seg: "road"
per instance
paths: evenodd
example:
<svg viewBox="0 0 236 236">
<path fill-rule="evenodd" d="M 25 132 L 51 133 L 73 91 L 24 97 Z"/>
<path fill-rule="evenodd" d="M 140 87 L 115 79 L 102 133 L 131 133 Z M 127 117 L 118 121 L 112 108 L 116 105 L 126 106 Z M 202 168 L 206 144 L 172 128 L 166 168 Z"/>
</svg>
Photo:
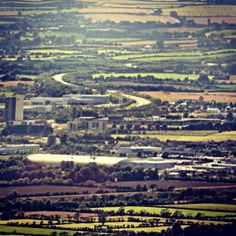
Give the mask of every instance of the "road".
<svg viewBox="0 0 236 236">
<path fill-rule="evenodd" d="M 137 108 L 151 104 L 151 101 L 142 97 L 137 96 L 133 95 L 120 93 L 120 94 L 119 95 L 135 101 L 136 102 L 132 104 L 125 108 L 128 109 Z M 53 79 L 58 82 L 65 85 L 74 87 L 78 87 L 77 85 L 64 81 L 63 78 L 66 74 L 67 73 L 60 73 L 62 74 L 57 74 L 53 76 Z M 113 94 L 117 94 L 119 93 L 118 91 L 110 90 L 109 89 L 108 93 Z M 106 104 L 110 107 L 111 107 L 111 104 Z M 118 105 L 114 106 L 117 107 L 117 106 Z"/>
<path fill-rule="evenodd" d="M 53 79 L 58 82 L 64 85 L 75 87 L 79 87 L 77 85 L 64 81 L 63 78 L 66 74 L 67 73 L 60 73 L 62 74 L 57 74 L 53 76 Z"/>
</svg>

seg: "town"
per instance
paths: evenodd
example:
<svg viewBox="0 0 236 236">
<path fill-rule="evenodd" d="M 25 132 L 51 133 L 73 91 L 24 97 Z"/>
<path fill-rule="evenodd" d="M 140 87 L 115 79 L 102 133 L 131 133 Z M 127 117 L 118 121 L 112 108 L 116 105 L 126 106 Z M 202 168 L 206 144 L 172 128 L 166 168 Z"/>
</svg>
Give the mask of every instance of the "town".
<svg viewBox="0 0 236 236">
<path fill-rule="evenodd" d="M 88 0 L 64 0 L 46 1 L 42 0 L 8 1 L 2 0 L 0 14 L 0 207 L 0 235 L 105 235 L 210 236 L 234 236 L 236 232 L 236 51 L 236 6 L 233 0 L 204 0 L 200 1 L 174 0 L 169 1 L 121 0 L 112 1 Z"/>
</svg>

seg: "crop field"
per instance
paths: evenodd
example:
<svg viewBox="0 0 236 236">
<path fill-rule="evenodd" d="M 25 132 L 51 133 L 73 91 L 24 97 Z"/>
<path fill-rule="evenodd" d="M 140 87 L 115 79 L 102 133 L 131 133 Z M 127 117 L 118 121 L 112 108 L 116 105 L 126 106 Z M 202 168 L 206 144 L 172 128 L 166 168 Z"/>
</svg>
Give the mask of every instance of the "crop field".
<svg viewBox="0 0 236 236">
<path fill-rule="evenodd" d="M 212 141 L 219 142 L 223 141 L 232 140 L 236 141 L 236 131 L 231 131 L 227 132 L 217 133 L 206 135 L 194 135 L 189 134 L 185 135 L 182 133 L 182 135 L 178 134 L 178 132 L 175 132 L 177 133 L 167 131 L 166 133 L 156 134 L 134 134 L 124 135 L 122 134 L 112 135 L 112 137 L 117 138 L 127 137 L 131 136 L 132 137 L 151 138 L 155 138 L 165 142 L 165 141 L 169 140 L 176 141 L 180 141 L 189 142 L 187 141 L 196 142 L 207 142 Z"/>
<path fill-rule="evenodd" d="M 200 75 L 194 74 L 185 74 L 167 73 L 153 73 L 144 72 L 140 73 L 98 73 L 93 75 L 93 78 L 97 78 L 101 77 L 108 78 L 128 77 L 133 77 L 131 78 L 140 77 L 153 76 L 154 78 L 161 79 L 171 79 L 176 80 L 178 79 L 183 80 L 186 78 L 190 79 L 191 80 L 197 80 L 199 76 Z M 212 78 L 212 76 L 209 77 Z"/>
<path fill-rule="evenodd" d="M 208 92 L 202 93 L 204 92 L 194 93 L 172 92 L 150 91 L 148 92 L 139 92 L 143 95 L 147 95 L 150 96 L 155 99 L 160 99 L 160 100 L 172 102 L 180 100 L 199 100 L 200 97 L 203 97 L 204 101 L 213 101 L 225 103 L 230 102 L 236 102 L 236 94 L 233 92 Z"/>
<path fill-rule="evenodd" d="M 134 213 L 138 214 L 142 212 L 146 212 L 150 214 L 153 214 L 160 215 L 162 211 L 167 211 L 171 213 L 172 215 L 177 210 L 181 212 L 183 215 L 187 216 L 191 216 L 195 217 L 199 213 L 206 217 L 217 217 L 224 216 L 222 217 L 229 216 L 236 216 L 236 212 L 229 212 L 217 211 L 197 210 L 184 209 L 176 208 L 155 207 L 140 206 L 124 206 L 124 208 L 122 207 L 124 210 L 126 212 L 133 209 Z M 90 208 L 93 210 L 102 210 L 106 212 L 112 212 L 112 211 L 116 212 L 121 208 L 119 207 L 104 207 L 100 208 Z"/>
<path fill-rule="evenodd" d="M 200 6 L 194 5 L 196 6 L 189 6 L 177 8 L 167 9 L 163 9 L 163 13 L 166 15 L 169 15 L 171 11 L 175 11 L 181 16 L 192 16 L 190 17 L 196 16 L 201 17 L 212 16 L 210 17 L 217 16 L 236 16 L 236 6 L 220 5 L 198 5 Z"/>
<path fill-rule="evenodd" d="M 74 217 L 75 213 L 75 212 L 58 211 L 57 211 L 34 211 L 30 212 L 25 212 L 25 216 L 27 217 L 29 216 L 31 217 L 35 215 L 40 215 L 49 216 L 53 215 L 53 216 L 57 215 L 61 217 L 63 220 L 63 218 L 67 218 L 68 216 L 73 217 Z"/>
<path fill-rule="evenodd" d="M 0 86 L 7 87 L 14 87 L 20 84 L 23 84 L 27 85 L 32 86 L 34 85 L 34 81 L 22 81 L 18 80 L 20 81 L 14 81 L 0 82 Z"/>
</svg>

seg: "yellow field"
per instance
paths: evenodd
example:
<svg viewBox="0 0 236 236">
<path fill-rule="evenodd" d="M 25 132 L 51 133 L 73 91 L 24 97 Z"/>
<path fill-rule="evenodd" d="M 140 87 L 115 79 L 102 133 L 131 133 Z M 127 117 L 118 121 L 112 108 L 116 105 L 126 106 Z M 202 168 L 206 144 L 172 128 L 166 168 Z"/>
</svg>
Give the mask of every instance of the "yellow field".
<svg viewBox="0 0 236 236">
<path fill-rule="evenodd" d="M 219 133 L 213 133 L 206 135 L 191 135 L 190 133 L 186 134 L 184 134 L 184 131 L 181 131 L 181 133 L 176 132 L 172 132 L 172 133 L 167 131 L 166 133 L 152 134 L 130 134 L 128 135 L 124 134 L 112 135 L 113 138 L 121 138 L 133 136 L 133 137 L 150 138 L 155 138 L 160 140 L 161 141 L 165 141 L 169 140 L 176 141 L 183 141 L 188 142 L 186 141 L 197 142 L 206 142 L 214 140 L 214 141 L 219 142 L 223 141 L 232 140 L 236 141 L 236 131 L 232 131 Z"/>
<path fill-rule="evenodd" d="M 177 8 L 163 9 L 163 14 L 165 14 L 169 15 L 171 11 L 175 11 L 181 16 L 190 16 L 188 17 L 201 16 L 203 17 L 208 16 L 236 16 L 236 6 L 222 5 L 200 5 L 198 6 L 191 6 L 181 7 Z"/>
</svg>

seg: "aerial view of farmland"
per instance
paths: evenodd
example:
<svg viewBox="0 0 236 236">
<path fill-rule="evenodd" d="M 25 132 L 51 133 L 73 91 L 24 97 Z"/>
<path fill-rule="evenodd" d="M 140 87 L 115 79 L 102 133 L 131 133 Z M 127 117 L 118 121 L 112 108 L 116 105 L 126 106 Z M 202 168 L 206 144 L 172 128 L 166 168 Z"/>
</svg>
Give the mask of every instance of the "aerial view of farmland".
<svg viewBox="0 0 236 236">
<path fill-rule="evenodd" d="M 236 236 L 236 0 L 0 0 L 0 235 L 68 236 L 87 235 L 144 236 Z"/>
</svg>

